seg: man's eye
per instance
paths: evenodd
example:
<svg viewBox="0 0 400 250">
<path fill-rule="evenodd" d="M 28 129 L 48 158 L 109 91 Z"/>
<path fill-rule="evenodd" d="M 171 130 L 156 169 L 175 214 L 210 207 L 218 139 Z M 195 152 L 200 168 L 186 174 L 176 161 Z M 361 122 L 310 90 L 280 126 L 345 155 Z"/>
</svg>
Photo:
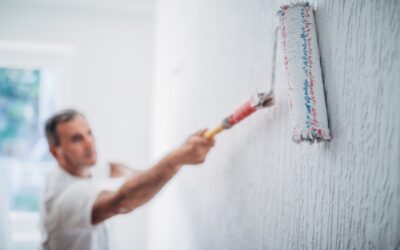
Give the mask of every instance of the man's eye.
<svg viewBox="0 0 400 250">
<path fill-rule="evenodd" d="M 73 142 L 77 142 L 81 140 L 81 137 L 79 136 L 76 136 L 72 137 L 71 141 Z"/>
</svg>

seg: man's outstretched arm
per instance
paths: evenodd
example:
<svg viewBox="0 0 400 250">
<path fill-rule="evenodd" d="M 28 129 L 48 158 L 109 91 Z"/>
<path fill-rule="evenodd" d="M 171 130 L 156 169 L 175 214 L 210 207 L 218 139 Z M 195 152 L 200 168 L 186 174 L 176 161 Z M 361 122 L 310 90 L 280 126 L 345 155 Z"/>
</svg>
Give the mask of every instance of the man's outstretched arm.
<svg viewBox="0 0 400 250">
<path fill-rule="evenodd" d="M 117 192 L 106 191 L 102 192 L 97 199 L 93 207 L 92 214 L 92 223 L 97 224 L 115 215 L 123 213 L 127 213 L 144 204 L 156 195 L 161 189 L 179 170 L 183 165 L 194 164 L 198 164 L 203 163 L 208 152 L 214 144 L 214 140 L 210 139 L 204 138 L 203 134 L 206 130 L 202 130 L 188 138 L 186 142 L 180 147 L 169 154 L 154 166 L 147 170 L 142 172 L 126 181 Z"/>
</svg>

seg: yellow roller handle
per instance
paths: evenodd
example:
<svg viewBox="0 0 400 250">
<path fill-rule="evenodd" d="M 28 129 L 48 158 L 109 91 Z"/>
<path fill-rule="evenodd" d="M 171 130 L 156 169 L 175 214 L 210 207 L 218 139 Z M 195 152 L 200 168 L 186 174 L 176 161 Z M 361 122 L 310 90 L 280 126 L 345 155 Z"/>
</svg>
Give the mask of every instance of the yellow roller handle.
<svg viewBox="0 0 400 250">
<path fill-rule="evenodd" d="M 218 126 L 211 130 L 206 131 L 205 135 L 204 133 L 205 138 L 212 138 L 223 130 L 225 129 L 220 125 L 221 126 Z"/>
</svg>

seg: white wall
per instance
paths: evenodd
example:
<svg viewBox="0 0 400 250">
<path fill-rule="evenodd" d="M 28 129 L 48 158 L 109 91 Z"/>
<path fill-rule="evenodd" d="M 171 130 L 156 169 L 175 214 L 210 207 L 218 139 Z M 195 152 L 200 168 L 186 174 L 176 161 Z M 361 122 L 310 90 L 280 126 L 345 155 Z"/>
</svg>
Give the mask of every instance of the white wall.
<svg viewBox="0 0 400 250">
<path fill-rule="evenodd" d="M 321 0 L 313 2 L 317 8 L 316 18 L 329 116 L 333 138 L 331 142 L 316 145 L 294 144 L 291 140 L 291 127 L 287 101 L 287 92 L 282 67 L 278 67 L 276 96 L 278 101 L 273 109 L 260 111 L 231 130 L 218 136 L 216 146 L 203 166 L 194 168 L 186 167 L 167 187 L 153 204 L 150 232 L 150 249 L 336 249 L 394 249 L 400 245 L 400 113 L 399 57 L 400 31 L 400 5 L 398 1 L 349 1 Z M 216 1 L 159 0 L 157 8 L 156 84 L 153 145 L 156 154 L 175 144 L 197 129 L 216 124 L 248 98 L 252 91 L 269 88 L 275 12 L 281 3 L 277 1 L 222 0 Z"/>
<path fill-rule="evenodd" d="M 149 166 L 149 134 L 153 63 L 153 34 L 154 30 L 153 13 L 150 3 L 135 9 L 135 2 L 116 1 L 117 8 L 113 8 L 113 3 L 97 6 L 95 1 L 86 1 L 87 5 L 78 1 L 57 1 L 0 1 L 0 42 L 17 45 L 16 47 L 34 48 L 38 49 L 31 58 L 46 58 L 41 64 L 58 61 L 47 58 L 47 53 L 62 54 L 62 64 L 57 66 L 61 73 L 61 77 L 57 83 L 60 94 L 59 99 L 60 107 L 73 107 L 83 111 L 90 121 L 96 135 L 100 157 L 105 160 L 115 160 L 126 163 L 136 168 L 144 168 Z M 116 217 L 118 244 L 123 249 L 144 249 L 146 245 L 147 215 L 146 208 L 141 208 L 131 215 Z M 18 53 L 7 53 L 3 50 L 1 55 L 10 58 Z"/>
<path fill-rule="evenodd" d="M 62 94 L 61 106 L 66 107 L 72 106 L 81 109 L 90 119 L 96 131 L 103 156 L 107 158 L 113 157 L 127 161 L 132 164 L 144 165 L 148 160 L 148 141 L 145 137 L 148 135 L 149 117 L 148 111 L 152 79 L 153 35 L 153 17 L 151 12 L 122 12 L 102 10 L 100 11 L 76 7 L 57 7 L 57 5 L 13 4 L 6 2 L 2 4 L 0 20 L 0 39 L 9 41 L 26 42 L 37 44 L 52 44 L 66 46 L 73 49 L 69 63 L 67 84 L 61 86 Z M 113 123 L 107 122 L 112 117 Z"/>
</svg>

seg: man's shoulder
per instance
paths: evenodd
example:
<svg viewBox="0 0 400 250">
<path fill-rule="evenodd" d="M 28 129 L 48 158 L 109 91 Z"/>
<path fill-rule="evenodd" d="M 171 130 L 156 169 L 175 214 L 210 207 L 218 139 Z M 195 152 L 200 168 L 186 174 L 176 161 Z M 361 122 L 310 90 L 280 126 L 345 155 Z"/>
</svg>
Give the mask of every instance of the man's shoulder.
<svg viewBox="0 0 400 250">
<path fill-rule="evenodd" d="M 74 182 L 73 179 L 58 166 L 55 166 L 48 174 L 46 177 L 46 190 L 45 188 L 46 193 L 48 192 L 52 193 L 62 191 L 65 187 Z"/>
<path fill-rule="evenodd" d="M 57 166 L 47 175 L 46 185 L 44 193 L 44 201 L 50 200 L 54 201 L 59 200 L 65 198 L 65 195 L 74 195 L 74 192 L 78 194 L 86 191 L 91 187 L 90 183 L 90 179 L 79 178 L 72 176 L 64 171 L 61 167 Z"/>
<path fill-rule="evenodd" d="M 106 161 L 101 161 L 96 164 L 96 165 L 92 167 L 92 173 L 94 178 L 99 179 L 105 179 L 110 178 L 111 170 L 111 163 Z"/>
</svg>

